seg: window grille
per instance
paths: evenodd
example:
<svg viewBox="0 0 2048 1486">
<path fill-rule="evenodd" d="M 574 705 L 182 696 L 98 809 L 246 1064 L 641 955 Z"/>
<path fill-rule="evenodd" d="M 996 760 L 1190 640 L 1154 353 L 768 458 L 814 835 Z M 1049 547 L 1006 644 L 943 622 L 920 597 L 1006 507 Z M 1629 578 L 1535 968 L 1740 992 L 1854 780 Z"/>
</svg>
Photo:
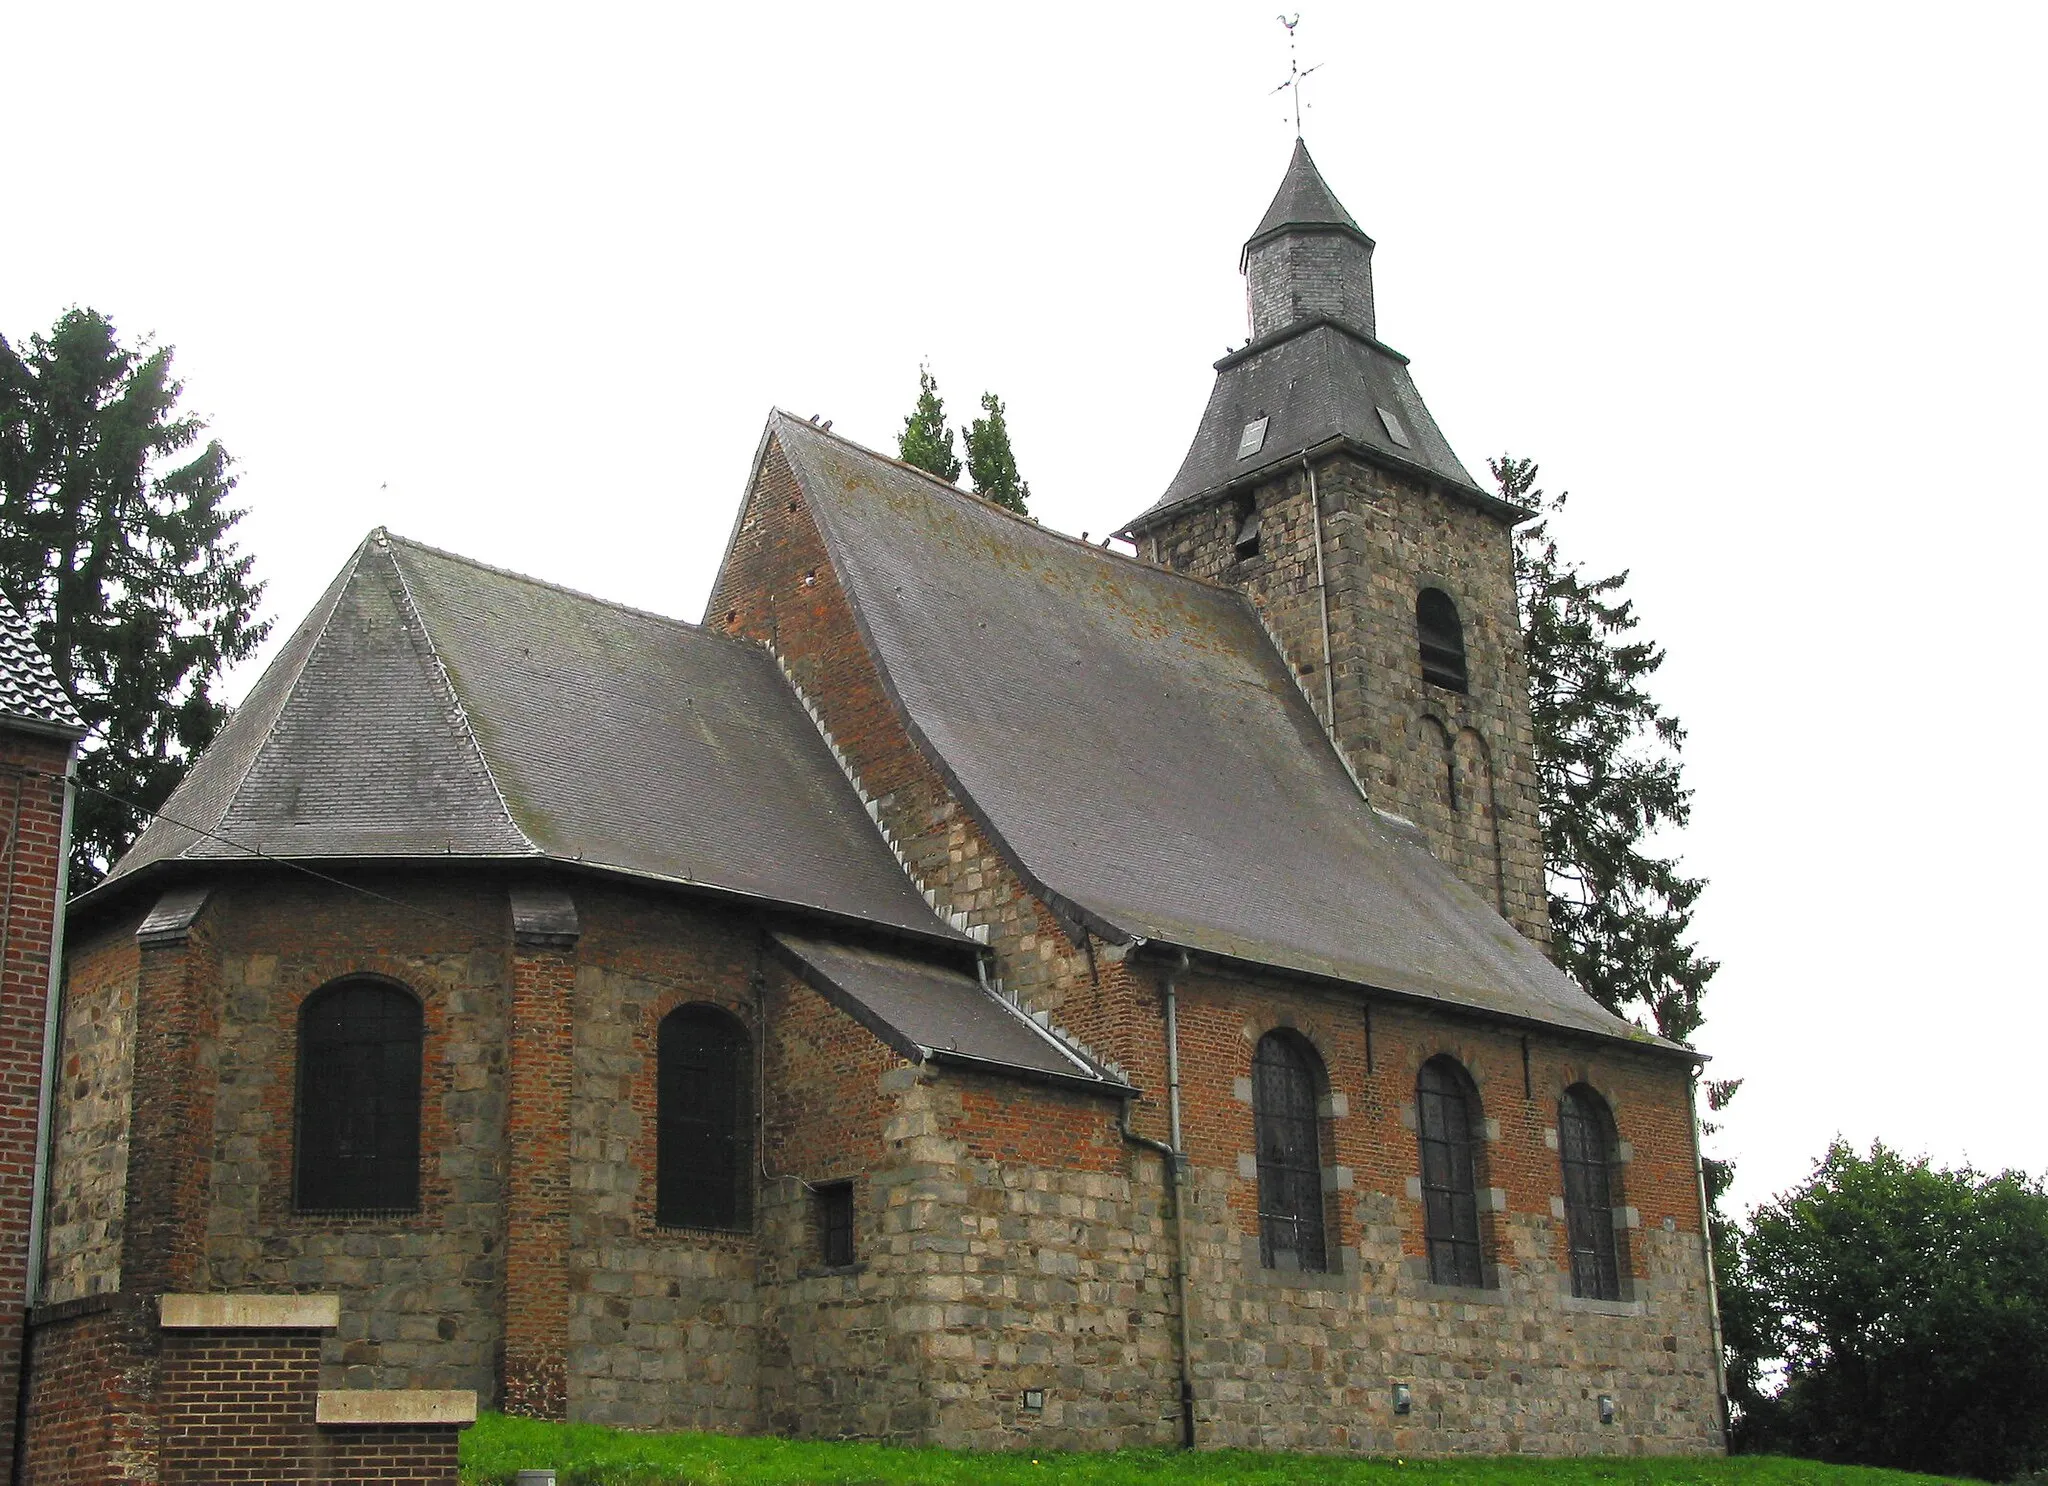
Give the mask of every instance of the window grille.
<svg viewBox="0 0 2048 1486">
<path fill-rule="evenodd" d="M 1253 1063 L 1253 1095 L 1262 1265 L 1268 1268 L 1320 1271 L 1327 1268 L 1314 1054 L 1295 1036 L 1277 1031 L 1264 1036 L 1256 1048 Z"/>
<path fill-rule="evenodd" d="M 417 1212 L 419 1206 L 420 1120 L 422 1020 L 420 1003 L 407 991 L 375 981 L 348 981 L 318 991 L 305 1002 L 300 1016 L 295 1205 L 300 1212 L 373 1215 Z"/>
<path fill-rule="evenodd" d="M 816 1188 L 821 1262 L 827 1266 L 845 1266 L 854 1263 L 854 1192 L 852 1182 L 841 1182 Z"/>
<path fill-rule="evenodd" d="M 1433 1283 L 1477 1288 L 1484 1284 L 1481 1236 L 1477 1202 L 1474 1138 L 1477 1121 L 1476 1101 L 1463 1070 L 1451 1059 L 1436 1058 L 1423 1066 L 1418 1081 L 1417 1106 L 1426 1243 Z"/>
<path fill-rule="evenodd" d="M 751 1047 L 748 1032 L 727 1014 L 709 1006 L 687 1006 L 670 1013 L 659 1025 L 657 1053 L 656 1221 L 660 1226 L 743 1230 L 751 1225 Z"/>
<path fill-rule="evenodd" d="M 1559 1135 L 1573 1295 L 1604 1300 L 1620 1300 L 1620 1266 L 1614 1215 L 1613 1151 L 1612 1119 L 1603 1100 L 1591 1090 L 1579 1085 L 1567 1091 L 1560 1104 Z"/>
<path fill-rule="evenodd" d="M 1417 595 L 1416 618 L 1422 670 L 1426 683 L 1462 693 L 1468 690 L 1467 662 L 1461 623 L 1454 602 L 1441 589 L 1425 588 Z"/>
</svg>

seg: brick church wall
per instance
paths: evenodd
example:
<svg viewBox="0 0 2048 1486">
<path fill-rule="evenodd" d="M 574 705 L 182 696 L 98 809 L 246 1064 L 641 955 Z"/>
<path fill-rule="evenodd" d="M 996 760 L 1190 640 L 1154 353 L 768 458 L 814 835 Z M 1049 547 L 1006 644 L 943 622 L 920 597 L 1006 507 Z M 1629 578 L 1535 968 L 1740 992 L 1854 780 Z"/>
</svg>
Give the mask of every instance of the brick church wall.
<svg viewBox="0 0 2048 1486">
<path fill-rule="evenodd" d="M 1515 604 L 1512 533 L 1500 520 L 1418 481 L 1339 454 L 1318 465 L 1337 739 L 1373 802 L 1422 826 L 1435 853 L 1533 942 L 1549 945 L 1526 663 Z M 1221 499 L 1162 523 L 1141 541 L 1141 549 L 1174 569 L 1242 588 L 1254 597 L 1320 717 L 1326 710 L 1314 532 L 1305 477 L 1297 465 L 1248 493 L 1260 516 L 1260 552 L 1239 561 L 1234 543 L 1245 512 L 1239 499 Z M 1462 624 L 1471 686 L 1462 694 L 1423 682 L 1414 608 L 1424 586 L 1440 587 L 1455 602 Z"/>
</svg>

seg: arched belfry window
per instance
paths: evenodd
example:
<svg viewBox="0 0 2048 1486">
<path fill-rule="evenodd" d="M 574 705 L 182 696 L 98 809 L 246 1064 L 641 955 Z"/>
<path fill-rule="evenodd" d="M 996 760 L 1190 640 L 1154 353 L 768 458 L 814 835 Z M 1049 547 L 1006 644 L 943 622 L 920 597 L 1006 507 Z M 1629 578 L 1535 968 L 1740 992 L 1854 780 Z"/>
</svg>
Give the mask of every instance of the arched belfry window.
<svg viewBox="0 0 2048 1486">
<path fill-rule="evenodd" d="M 1461 623 L 1454 601 L 1440 589 L 1430 587 L 1422 590 L 1417 598 L 1416 617 L 1422 672 L 1426 683 L 1462 693 L 1468 689 L 1467 664 Z"/>
<path fill-rule="evenodd" d="M 420 1002 L 406 990 L 379 980 L 359 979 L 339 982 L 313 993 L 301 1007 L 299 1030 L 297 1136 L 295 1143 L 295 1205 L 299 1211 L 317 1213 L 405 1213 L 419 1210 L 422 1015 Z"/>
<path fill-rule="evenodd" d="M 1479 1288 L 1484 1284 L 1482 1242 L 1478 1208 L 1476 1145 L 1482 1122 L 1476 1091 L 1464 1069 L 1450 1057 L 1437 1057 L 1424 1065 L 1417 1080 L 1417 1117 L 1426 1242 L 1432 1283 Z"/>
<path fill-rule="evenodd" d="M 1581 1084 L 1566 1091 L 1560 1103 L 1559 1136 L 1573 1295 L 1589 1299 L 1616 1300 L 1621 1299 L 1620 1265 L 1616 1230 L 1614 1165 L 1618 1147 L 1611 1113 L 1602 1097 Z"/>
<path fill-rule="evenodd" d="M 659 1025 L 657 1044 L 656 1222 L 663 1226 L 742 1230 L 750 1225 L 752 1204 L 751 1047 L 747 1030 L 728 1014 L 711 1006 L 689 1005 L 669 1013 Z"/>
<path fill-rule="evenodd" d="M 1299 1035 L 1277 1030 L 1260 1039 L 1253 1060 L 1253 1097 L 1262 1265 L 1268 1268 L 1317 1271 L 1327 1268 L 1319 1138 L 1319 1068 L 1315 1053 Z"/>
</svg>

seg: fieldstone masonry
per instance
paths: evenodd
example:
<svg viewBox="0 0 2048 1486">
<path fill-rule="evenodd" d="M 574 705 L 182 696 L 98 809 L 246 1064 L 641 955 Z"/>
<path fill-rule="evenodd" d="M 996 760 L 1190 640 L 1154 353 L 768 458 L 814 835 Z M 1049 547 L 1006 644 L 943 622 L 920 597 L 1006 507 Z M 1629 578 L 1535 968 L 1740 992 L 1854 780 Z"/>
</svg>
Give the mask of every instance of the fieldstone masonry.
<svg viewBox="0 0 2048 1486">
<path fill-rule="evenodd" d="M 1397 473 L 1340 450 L 1316 461 L 1315 487 L 1322 509 L 1324 595 L 1317 592 L 1316 524 L 1309 509 L 1309 479 L 1298 464 L 1240 494 L 1171 514 L 1144 533 L 1145 552 L 1167 567 L 1244 588 L 1259 606 L 1319 716 L 1327 717 L 1319 597 L 1327 597 L 1335 736 L 1373 803 L 1421 825 L 1433 851 L 1536 944 L 1550 943 L 1526 669 L 1515 600 L 1512 529 L 1492 513 L 1419 476 Z M 1470 688 L 1462 694 L 1424 682 L 1416 629 L 1416 596 L 1433 585 L 1455 601 L 1463 626 Z M 1235 540 L 1248 509 L 1259 515 L 1260 549 L 1239 559 Z"/>
</svg>

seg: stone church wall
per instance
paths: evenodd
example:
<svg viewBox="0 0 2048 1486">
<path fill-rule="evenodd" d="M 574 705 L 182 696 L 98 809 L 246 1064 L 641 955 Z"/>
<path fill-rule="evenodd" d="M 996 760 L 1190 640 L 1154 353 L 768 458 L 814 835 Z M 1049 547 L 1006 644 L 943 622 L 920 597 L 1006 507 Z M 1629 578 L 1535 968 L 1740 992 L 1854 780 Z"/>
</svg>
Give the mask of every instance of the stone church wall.
<svg viewBox="0 0 2048 1486">
<path fill-rule="evenodd" d="M 1491 515 L 1415 480 L 1339 454 L 1317 465 L 1337 736 L 1372 802 L 1420 824 L 1436 854 L 1533 941 L 1549 944 L 1526 663 L 1516 608 L 1511 530 Z M 1139 548 L 1171 568 L 1245 589 L 1256 600 L 1319 716 L 1327 719 L 1315 543 L 1306 478 L 1298 465 L 1237 498 L 1223 498 L 1159 525 Z M 1423 682 L 1414 608 L 1424 586 L 1440 587 L 1456 603 L 1462 625 L 1471 687 L 1463 694 Z M 1259 512 L 1260 551 L 1247 559 L 1235 554 L 1248 499 Z"/>
<path fill-rule="evenodd" d="M 133 1068 L 139 955 L 133 934 L 144 910 L 138 909 L 69 952 L 60 1043 L 44 1279 L 44 1303 L 57 1304 L 117 1289 L 119 1282 L 128 1159 L 129 1092 Z"/>
</svg>

